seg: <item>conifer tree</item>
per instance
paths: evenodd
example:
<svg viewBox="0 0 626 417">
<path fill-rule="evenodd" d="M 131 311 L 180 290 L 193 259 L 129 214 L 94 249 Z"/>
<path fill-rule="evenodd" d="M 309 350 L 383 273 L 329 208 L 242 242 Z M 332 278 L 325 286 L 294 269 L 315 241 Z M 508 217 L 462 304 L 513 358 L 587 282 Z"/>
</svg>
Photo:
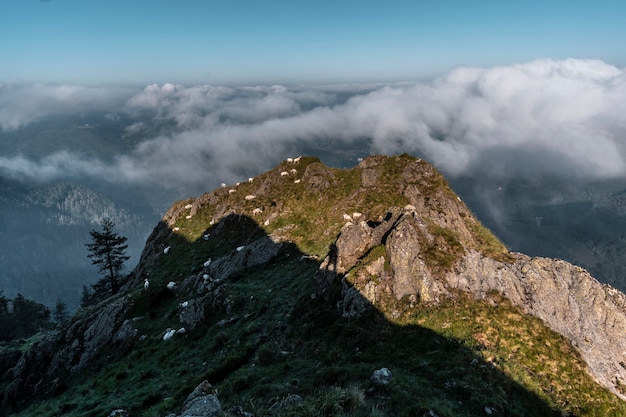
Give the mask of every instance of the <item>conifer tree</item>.
<svg viewBox="0 0 626 417">
<path fill-rule="evenodd" d="M 69 318 L 69 313 L 67 307 L 67 305 L 59 298 L 58 298 L 53 311 L 53 316 L 54 320 L 58 323 L 62 323 L 63 322 Z"/>
<path fill-rule="evenodd" d="M 119 291 L 123 268 L 124 264 L 130 257 L 125 255 L 128 245 L 126 244 L 127 238 L 119 235 L 114 230 L 115 224 L 110 218 L 104 218 L 101 222 L 102 230 L 101 232 L 94 230 L 89 231 L 93 242 L 85 244 L 89 252 L 88 257 L 92 260 L 92 264 L 98 266 L 98 271 L 105 274 L 104 280 L 108 280 L 111 293 L 115 294 Z"/>
</svg>

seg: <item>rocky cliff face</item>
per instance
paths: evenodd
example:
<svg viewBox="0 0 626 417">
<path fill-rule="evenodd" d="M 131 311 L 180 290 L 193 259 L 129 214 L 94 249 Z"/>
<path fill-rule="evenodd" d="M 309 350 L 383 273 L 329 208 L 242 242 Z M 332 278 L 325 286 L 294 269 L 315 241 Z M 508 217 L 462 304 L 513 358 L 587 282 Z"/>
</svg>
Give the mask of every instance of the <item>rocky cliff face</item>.
<svg viewBox="0 0 626 417">
<path fill-rule="evenodd" d="M 626 296 L 614 288 L 600 283 L 585 270 L 559 259 L 533 258 L 517 253 L 499 254 L 479 249 L 482 243 L 473 219 L 464 204 L 443 187 L 428 195 L 424 194 L 424 183 L 434 174 L 429 166 L 415 161 L 406 165 L 402 173 L 405 182 L 400 191 L 410 202 L 404 208 L 390 207 L 387 212 L 375 220 L 346 223 L 315 277 L 317 295 L 324 295 L 334 280 L 343 280 L 343 300 L 339 305 L 345 317 L 359 315 L 366 307 L 366 303 L 354 304 L 356 290 L 374 305 L 385 310 L 389 297 L 408 300 L 408 308 L 417 303 L 436 303 L 445 298 L 454 297 L 459 291 L 483 300 L 492 292 L 500 293 L 526 312 L 543 320 L 547 326 L 569 339 L 579 350 L 595 379 L 625 399 L 626 364 Z M 361 187 L 377 187 L 379 172 L 374 168 L 383 162 L 377 158 L 370 158 L 362 163 Z M 376 246 L 383 248 L 374 259 L 362 260 Z"/>
<path fill-rule="evenodd" d="M 268 265 L 288 246 L 298 247 L 306 261 L 319 259 L 317 273 L 304 279 L 313 281 L 313 298 L 328 298 L 340 294 L 337 307 L 343 317 L 357 318 L 373 307 L 393 320 L 422 305 L 434 305 L 457 296 L 488 300 L 496 293 L 507 298 L 522 311 L 540 318 L 546 325 L 567 338 L 579 350 L 595 380 L 626 399 L 622 386 L 626 378 L 626 297 L 617 290 L 601 284 L 582 269 L 559 259 L 533 258 L 508 251 L 484 228 L 428 162 L 406 156 L 392 157 L 373 156 L 349 171 L 331 170 L 312 158 L 303 158 L 301 164 L 284 163 L 246 183 L 230 186 L 175 204 L 148 239 L 139 264 L 120 294 L 75 317 L 68 325 L 47 335 L 15 362 L 3 379 L 10 379 L 3 392 L 4 404 L 18 403 L 34 395 L 62 390 L 64 382 L 83 371 L 110 348 L 119 352 L 146 339 L 158 341 L 162 335 L 141 334 L 153 328 L 145 325 L 140 332 L 138 311 L 148 311 L 149 320 L 170 296 L 179 305 L 164 315 L 168 321 L 174 320 L 187 332 L 195 332 L 214 312 L 231 310 L 232 302 L 224 289 L 229 280 L 258 265 Z M 147 296 L 142 292 L 145 277 L 161 287 Z M 183 271 L 176 276 L 158 275 L 170 264 Z M 176 285 L 170 289 L 163 288 L 170 279 Z M 184 294 L 185 300 L 177 300 L 178 294 Z"/>
<path fill-rule="evenodd" d="M 343 281 L 342 301 L 338 304 L 343 316 L 350 317 L 360 316 L 371 305 L 384 309 L 396 303 L 388 302 L 390 298 L 397 300 L 406 299 L 406 304 L 399 304 L 408 310 L 419 302 L 435 304 L 462 292 L 478 299 L 487 299 L 492 292 L 500 293 L 525 312 L 542 319 L 547 326 L 564 336 L 579 350 L 591 373 L 600 383 L 624 398 L 626 341 L 623 336 L 626 329 L 626 296 L 610 286 L 601 284 L 581 268 L 559 259 L 533 258 L 520 254 L 510 254 L 510 258 L 504 261 L 486 257 L 476 250 L 464 247 L 450 248 L 425 226 L 426 222 L 413 207 L 391 209 L 381 223 L 371 227 L 363 221 L 358 224 L 348 224 L 342 229 L 333 252 L 326 257 L 315 277 L 317 296 L 324 296 L 334 281 Z M 462 252 L 447 271 L 429 265 L 428 249 L 436 241 L 438 245 L 437 250 Z M 361 262 L 366 253 L 378 245 L 384 247 L 371 262 Z M 394 310 L 389 313 L 398 316 L 402 311 Z M 366 298 L 370 303 L 364 302 L 357 294 Z"/>
</svg>

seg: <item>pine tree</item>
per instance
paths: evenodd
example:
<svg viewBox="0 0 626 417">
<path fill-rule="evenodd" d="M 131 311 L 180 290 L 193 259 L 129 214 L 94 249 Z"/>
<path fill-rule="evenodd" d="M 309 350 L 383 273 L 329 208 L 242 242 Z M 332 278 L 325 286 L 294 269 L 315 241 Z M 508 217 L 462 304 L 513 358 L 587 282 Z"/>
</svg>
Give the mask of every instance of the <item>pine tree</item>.
<svg viewBox="0 0 626 417">
<path fill-rule="evenodd" d="M 98 271 L 105 274 L 104 279 L 108 281 L 111 293 L 115 294 L 119 291 L 124 263 L 130 258 L 125 253 L 128 246 L 126 243 L 127 238 L 119 235 L 114 231 L 115 224 L 110 218 L 104 218 L 101 223 L 102 228 L 102 232 L 91 230 L 90 233 L 92 239 L 92 243 L 85 244 L 89 252 L 88 257 L 92 260 L 92 264 L 98 266 Z"/>
<path fill-rule="evenodd" d="M 83 308 L 88 307 L 91 303 L 91 292 L 87 286 L 83 284 L 83 289 L 81 298 L 81 302 L 80 306 Z"/>
<path fill-rule="evenodd" d="M 53 316 L 54 320 L 58 323 L 61 323 L 68 319 L 69 315 L 68 308 L 67 310 L 67 305 L 59 298 L 58 298 L 53 312 Z"/>
<path fill-rule="evenodd" d="M 15 323 L 15 338 L 27 337 L 35 333 L 48 327 L 50 323 L 50 310 L 42 304 L 25 298 L 25 297 L 18 293 L 18 294 L 13 301 L 13 311 L 12 315 Z"/>
</svg>

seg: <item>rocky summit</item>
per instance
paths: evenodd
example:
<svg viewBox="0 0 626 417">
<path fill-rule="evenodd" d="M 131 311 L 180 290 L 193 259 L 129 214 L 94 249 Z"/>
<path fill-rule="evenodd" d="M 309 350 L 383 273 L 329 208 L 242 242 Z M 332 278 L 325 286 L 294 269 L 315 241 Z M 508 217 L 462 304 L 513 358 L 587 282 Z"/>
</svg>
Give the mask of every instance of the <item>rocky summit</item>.
<svg viewBox="0 0 626 417">
<path fill-rule="evenodd" d="M 3 411 L 14 415 L 245 416 L 468 416 L 485 415 L 626 416 L 626 338 L 626 296 L 612 287 L 598 283 L 586 270 L 558 259 L 536 258 L 510 252 L 481 224 L 430 163 L 407 155 L 367 157 L 351 170 L 331 169 L 313 157 L 288 158 L 268 172 L 174 204 L 148 238 L 138 266 L 129 276 L 121 292 L 84 309 L 55 330 L 1 351 L 0 364 Z"/>
</svg>

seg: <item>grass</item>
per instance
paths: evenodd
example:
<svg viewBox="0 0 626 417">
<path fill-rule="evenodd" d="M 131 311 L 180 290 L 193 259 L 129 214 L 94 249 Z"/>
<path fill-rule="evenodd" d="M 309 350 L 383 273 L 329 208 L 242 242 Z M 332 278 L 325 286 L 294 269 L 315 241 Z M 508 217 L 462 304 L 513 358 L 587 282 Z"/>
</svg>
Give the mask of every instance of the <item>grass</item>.
<svg viewBox="0 0 626 417">
<path fill-rule="evenodd" d="M 406 199 L 394 189 L 403 174 L 404 158 L 385 160 L 387 170 L 376 190 L 359 190 L 361 168 L 348 171 L 325 169 L 316 159 L 302 159 L 298 176 L 310 165 L 333 186 L 328 192 L 308 194 L 285 181 L 270 185 L 268 193 L 254 203 L 237 206 L 235 197 L 224 190 L 189 220 L 182 215 L 174 224 L 181 229 L 169 238 L 170 252 L 146 266 L 154 290 L 147 294 L 138 289 L 129 293 L 132 304 L 128 318 L 136 317 L 135 326 L 142 336 L 127 346 L 110 346 L 101 353 L 100 359 L 61 393 L 34 403 L 14 416 L 81 416 L 106 415 L 115 408 L 127 408 L 132 416 L 161 416 L 179 412 L 185 398 L 204 378 L 217 387 L 223 410 L 237 405 L 257 416 L 420 416 L 432 409 L 439 416 L 483 416 L 487 407 L 502 416 L 558 416 L 569 410 L 577 416 L 626 416 L 626 404 L 593 381 L 575 349 L 564 338 L 546 328 L 540 320 L 524 314 L 495 293 L 483 302 L 459 296 L 434 307 L 388 297 L 359 319 L 340 318 L 336 299 L 312 298 L 312 277 L 343 224 L 342 213 L 362 212 L 371 217 L 386 212 L 390 205 L 404 205 Z M 168 281 L 187 278 L 192 268 L 233 251 L 234 247 L 271 231 L 288 239 L 276 257 L 264 265 L 252 267 L 228 279 L 216 297 L 213 311 L 195 332 L 162 342 L 163 329 L 176 326 L 180 302 L 197 296 L 191 288 L 175 294 L 163 289 Z M 457 232 L 430 222 L 428 227 L 435 240 L 427 256 L 432 268 L 449 268 L 465 249 Z M 220 230 L 209 224 L 218 210 L 228 207 L 243 214 L 257 206 L 262 204 L 266 217 L 273 208 L 280 215 L 264 226 L 263 219 L 229 216 Z M 504 253 L 493 235 L 476 223 L 476 241 L 496 254 Z M 374 369 L 389 368 L 394 376 L 390 385 L 372 390 L 369 379 Z M 386 255 L 385 245 L 376 245 L 364 255 L 358 269 Z M 422 192 L 437 192 L 441 179 L 434 175 L 435 186 L 423 185 Z M 241 185 L 237 192 L 240 199 L 253 185 Z M 340 294 L 339 282 L 331 294 Z M 204 233 L 212 234 L 209 240 L 201 239 Z M 302 255 L 317 255 L 317 261 Z M 390 272 L 387 259 L 383 268 Z"/>
<path fill-rule="evenodd" d="M 626 414 L 626 405 L 591 380 L 575 350 L 561 337 L 548 330 L 539 320 L 522 314 L 505 300 L 494 296 L 489 303 L 460 298 L 440 306 L 407 310 L 393 323 L 375 309 L 362 319 L 348 320 L 338 318 L 334 303 L 309 298 L 312 291 L 310 278 L 317 266 L 315 262 L 300 260 L 300 252 L 292 247 L 269 264 L 251 269 L 231 280 L 226 297 L 232 299 L 232 310 L 215 313 L 196 333 L 164 342 L 160 340 L 161 331 L 169 320 L 169 310 L 177 308 L 177 299 L 165 300 L 153 318 L 147 318 L 149 305 L 134 307 L 146 317 L 138 322 L 147 337 L 122 354 L 112 349 L 110 361 L 96 366 L 61 395 L 33 405 L 18 416 L 71 416 L 105 415 L 114 408 L 125 407 L 136 416 L 161 416 L 179 409 L 186 395 L 204 378 L 219 387 L 219 397 L 224 409 L 237 405 L 258 416 L 414 416 L 432 409 L 439 415 L 469 416 L 484 415 L 484 407 L 489 406 L 509 415 L 559 415 L 569 409 L 579 416 L 620 416 Z M 369 378 L 373 370 L 388 367 L 393 373 L 392 385 L 370 392 Z M 292 393 L 303 398 L 297 405 L 285 402 Z"/>
</svg>

